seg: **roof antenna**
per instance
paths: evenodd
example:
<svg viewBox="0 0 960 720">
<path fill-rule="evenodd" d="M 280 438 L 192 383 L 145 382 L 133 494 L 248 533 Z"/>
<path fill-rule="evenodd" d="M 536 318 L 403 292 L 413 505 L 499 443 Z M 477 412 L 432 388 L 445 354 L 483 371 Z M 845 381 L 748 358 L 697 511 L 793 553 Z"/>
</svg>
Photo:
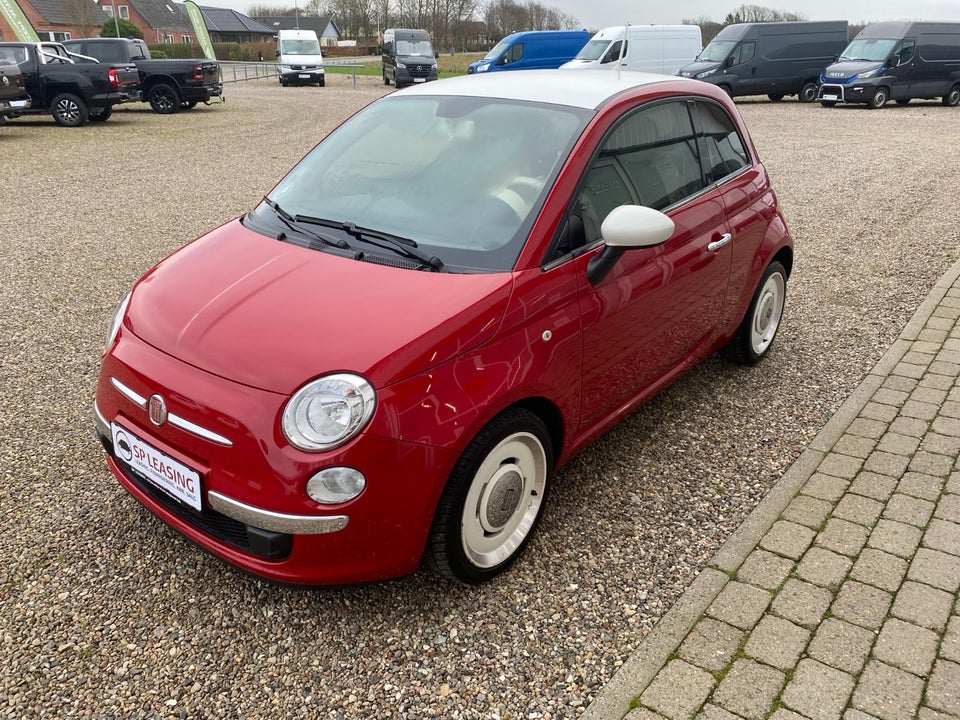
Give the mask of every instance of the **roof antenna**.
<svg viewBox="0 0 960 720">
<path fill-rule="evenodd" d="M 619 82 L 620 77 L 622 62 L 625 52 L 629 31 L 630 24 L 629 20 L 625 25 L 623 38 L 621 44 L 620 53 L 617 62 L 617 79 Z"/>
</svg>

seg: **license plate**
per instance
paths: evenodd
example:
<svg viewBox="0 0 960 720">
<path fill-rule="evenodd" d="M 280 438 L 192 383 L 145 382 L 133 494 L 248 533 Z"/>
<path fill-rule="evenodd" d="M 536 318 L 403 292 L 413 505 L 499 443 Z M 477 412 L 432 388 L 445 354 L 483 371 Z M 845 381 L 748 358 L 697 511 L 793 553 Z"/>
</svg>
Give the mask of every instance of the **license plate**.
<svg viewBox="0 0 960 720">
<path fill-rule="evenodd" d="M 303 79 L 308 79 L 312 78 L 310 74 L 307 74 L 303 73 L 305 74 L 300 74 L 299 73 L 298 78 Z"/>
<path fill-rule="evenodd" d="M 116 454 L 119 458 L 140 472 L 149 482 L 181 502 L 199 511 L 201 510 L 201 479 L 199 473 L 170 457 L 115 423 L 111 423 L 113 442 Z"/>
<path fill-rule="evenodd" d="M 824 94 L 822 97 L 823 100 L 834 101 L 838 100 L 840 96 L 833 94 Z"/>
<path fill-rule="evenodd" d="M 422 83 L 426 81 L 426 79 L 424 78 L 414 78 L 413 81 L 415 83 Z"/>
</svg>

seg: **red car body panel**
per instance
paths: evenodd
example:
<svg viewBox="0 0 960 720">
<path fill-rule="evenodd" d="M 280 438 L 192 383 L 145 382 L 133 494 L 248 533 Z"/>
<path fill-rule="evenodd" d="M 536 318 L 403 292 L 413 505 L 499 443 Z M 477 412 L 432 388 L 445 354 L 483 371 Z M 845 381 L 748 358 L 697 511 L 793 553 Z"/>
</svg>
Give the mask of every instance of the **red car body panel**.
<svg viewBox="0 0 960 720">
<path fill-rule="evenodd" d="M 600 284 L 588 283 L 586 265 L 604 249 L 595 245 L 565 263 L 543 264 L 599 140 L 623 111 L 644 100 L 689 92 L 690 83 L 664 82 L 618 95 L 587 126 L 561 168 L 511 273 L 423 273 L 366 263 L 276 241 L 231 221 L 163 260 L 135 286 L 121 328 L 103 358 L 95 402 L 101 434 L 114 422 L 201 474 L 204 493 L 215 491 L 268 511 L 301 516 L 348 516 L 347 526 L 337 532 L 294 536 L 289 554 L 276 560 L 258 557 L 201 529 L 109 457 L 110 468 L 125 488 L 155 514 L 206 549 L 249 572 L 284 583 L 346 583 L 398 576 L 415 570 L 423 553 L 437 501 L 458 458 L 475 435 L 502 410 L 518 404 L 537 409 L 552 433 L 559 466 L 625 415 L 734 336 L 762 273 L 776 253 L 792 252 L 792 243 L 768 180 L 734 105 L 716 87 L 705 85 L 697 91 L 725 106 L 744 138 L 753 165 L 668 213 L 677 229 L 662 246 L 627 251 Z M 360 373 L 377 389 L 377 407 L 369 426 L 343 446 L 326 452 L 305 452 L 290 445 L 280 427 L 285 402 L 307 381 L 331 372 Z M 305 495 L 305 482 L 320 469 L 335 466 L 360 468 L 368 481 L 361 495 L 342 505 L 320 506 Z M 165 424 L 155 426 L 135 397 L 163 396 L 170 412 L 232 441 L 229 447 Z M 706 248 L 727 232 L 736 240 L 718 252 Z"/>
</svg>

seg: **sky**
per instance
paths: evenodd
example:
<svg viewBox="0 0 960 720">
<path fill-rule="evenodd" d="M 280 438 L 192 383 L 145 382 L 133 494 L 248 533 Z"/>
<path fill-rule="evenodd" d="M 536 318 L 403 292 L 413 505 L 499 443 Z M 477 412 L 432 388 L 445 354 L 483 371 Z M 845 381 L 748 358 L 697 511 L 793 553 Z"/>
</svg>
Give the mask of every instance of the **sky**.
<svg viewBox="0 0 960 720">
<path fill-rule="evenodd" d="M 719 22 L 729 12 L 744 4 L 752 4 L 803 15 L 809 20 L 846 20 L 855 23 L 903 19 L 953 21 L 960 21 L 960 0 L 725 0 L 675 0 L 671 2 L 644 0 L 539 0 L 544 6 L 556 8 L 577 19 L 580 26 L 593 29 L 622 24 L 678 24 L 683 20 L 705 17 Z M 253 0 L 200 0 L 199 4 L 234 9 L 245 13 Z M 294 5 L 294 0 L 256 0 L 256 4 Z M 477 0 L 481 7 L 485 0 Z"/>
</svg>

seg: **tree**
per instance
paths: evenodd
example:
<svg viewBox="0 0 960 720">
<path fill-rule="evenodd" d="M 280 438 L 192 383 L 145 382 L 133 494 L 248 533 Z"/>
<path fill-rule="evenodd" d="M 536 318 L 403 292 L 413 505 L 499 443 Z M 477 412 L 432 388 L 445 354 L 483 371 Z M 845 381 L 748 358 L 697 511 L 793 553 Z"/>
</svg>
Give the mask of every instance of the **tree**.
<svg viewBox="0 0 960 720">
<path fill-rule="evenodd" d="M 700 27 L 701 31 L 702 42 L 705 47 L 717 34 L 723 28 L 723 24 L 706 17 L 702 16 L 694 19 L 684 19 L 680 22 L 685 25 L 695 25 Z"/>
<path fill-rule="evenodd" d="M 137 26 L 130 21 L 126 19 L 114 17 L 109 19 L 101 26 L 100 33 L 100 37 L 119 37 L 143 39 L 143 33 Z"/>
<path fill-rule="evenodd" d="M 58 0 L 58 4 L 69 24 L 75 27 L 82 37 L 90 37 L 96 28 L 100 27 L 103 20 L 103 10 L 96 4 L 87 0 Z"/>
<path fill-rule="evenodd" d="M 776 10 L 762 6 L 750 4 L 740 6 L 726 16 L 724 20 L 725 25 L 741 23 L 799 21 L 807 19 L 801 14 Z"/>
</svg>

